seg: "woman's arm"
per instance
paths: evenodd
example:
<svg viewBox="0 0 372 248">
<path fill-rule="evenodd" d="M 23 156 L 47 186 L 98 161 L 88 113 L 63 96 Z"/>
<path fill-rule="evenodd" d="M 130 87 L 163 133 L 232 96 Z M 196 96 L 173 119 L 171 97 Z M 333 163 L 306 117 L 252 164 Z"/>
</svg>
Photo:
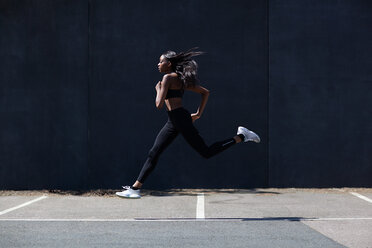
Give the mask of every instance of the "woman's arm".
<svg viewBox="0 0 372 248">
<path fill-rule="evenodd" d="M 194 121 L 202 116 L 203 113 L 209 96 L 209 90 L 199 85 L 195 85 L 194 87 L 185 88 L 188 90 L 201 94 L 201 102 L 199 107 L 196 113 L 192 114 L 192 118 L 193 120 Z"/>
<path fill-rule="evenodd" d="M 155 103 L 157 108 L 160 109 L 163 107 L 166 95 L 167 92 L 170 84 L 170 79 L 168 75 L 164 75 L 162 81 L 159 81 L 155 87 L 157 94 Z"/>
</svg>

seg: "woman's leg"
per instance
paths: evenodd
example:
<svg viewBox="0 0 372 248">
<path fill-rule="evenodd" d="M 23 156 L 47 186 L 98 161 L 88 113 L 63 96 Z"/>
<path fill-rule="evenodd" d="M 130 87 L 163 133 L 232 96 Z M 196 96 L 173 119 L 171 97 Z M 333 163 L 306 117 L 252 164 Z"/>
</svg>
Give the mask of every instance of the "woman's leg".
<svg viewBox="0 0 372 248">
<path fill-rule="evenodd" d="M 199 134 L 198 130 L 192 125 L 190 125 L 185 129 L 181 132 L 186 141 L 202 156 L 205 158 L 209 158 L 220 153 L 225 150 L 229 148 L 235 144 L 239 143 L 243 140 L 238 136 L 235 136 L 231 138 L 216 142 L 209 146 L 207 146 L 203 139 Z"/>
<path fill-rule="evenodd" d="M 198 131 L 193 124 L 192 120 L 191 115 L 187 110 L 183 109 L 172 116 L 172 122 L 177 130 L 182 133 L 183 136 L 188 143 L 202 156 L 206 158 L 209 158 L 229 148 L 235 144 L 241 142 L 242 140 L 241 136 L 235 136 L 231 138 L 216 142 L 210 146 L 206 145 L 202 137 L 200 136 Z"/>
<path fill-rule="evenodd" d="M 168 119 L 168 121 L 160 131 L 156 138 L 156 139 L 152 148 L 150 149 L 147 160 L 144 164 L 142 169 L 136 182 L 133 186 L 136 187 L 141 187 L 144 182 L 148 176 L 154 169 L 156 165 L 160 155 L 172 142 L 177 136 L 178 132 L 170 121 Z"/>
</svg>

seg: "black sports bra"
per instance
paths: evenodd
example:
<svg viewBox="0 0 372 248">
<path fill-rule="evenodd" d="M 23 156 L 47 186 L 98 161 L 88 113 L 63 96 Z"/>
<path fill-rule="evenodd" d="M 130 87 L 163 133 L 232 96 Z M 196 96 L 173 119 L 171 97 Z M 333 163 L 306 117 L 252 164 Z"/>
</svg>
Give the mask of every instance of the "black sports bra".
<svg viewBox="0 0 372 248">
<path fill-rule="evenodd" d="M 183 94 L 184 94 L 184 90 L 182 89 L 177 89 L 179 90 L 173 89 L 168 89 L 167 95 L 166 95 L 165 99 L 174 98 L 178 97 L 182 98 Z"/>
</svg>

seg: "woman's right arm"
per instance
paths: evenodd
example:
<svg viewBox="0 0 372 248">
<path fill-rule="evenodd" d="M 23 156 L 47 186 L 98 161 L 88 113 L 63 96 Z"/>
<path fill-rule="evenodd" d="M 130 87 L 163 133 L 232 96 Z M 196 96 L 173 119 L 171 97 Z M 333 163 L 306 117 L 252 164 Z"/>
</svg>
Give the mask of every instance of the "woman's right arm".
<svg viewBox="0 0 372 248">
<path fill-rule="evenodd" d="M 206 104 L 208 100 L 209 94 L 209 90 L 199 85 L 195 85 L 194 87 L 189 87 L 185 89 L 188 90 L 201 94 L 201 102 L 199 107 L 196 113 L 194 114 L 192 114 L 193 120 L 200 118 L 204 111 Z"/>
</svg>

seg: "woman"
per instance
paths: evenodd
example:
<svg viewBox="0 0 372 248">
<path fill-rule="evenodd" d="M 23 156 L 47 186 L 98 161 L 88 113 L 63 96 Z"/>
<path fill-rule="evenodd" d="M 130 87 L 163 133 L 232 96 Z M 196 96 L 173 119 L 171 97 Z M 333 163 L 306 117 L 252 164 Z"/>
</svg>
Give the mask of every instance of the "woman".
<svg viewBox="0 0 372 248">
<path fill-rule="evenodd" d="M 193 48 L 185 52 L 176 53 L 173 51 L 168 51 L 160 56 L 160 60 L 158 66 L 159 71 L 164 74 L 162 81 L 159 81 L 155 87 L 156 91 L 156 108 L 161 109 L 165 103 L 168 115 L 168 120 L 157 136 L 153 146 L 150 150 L 146 161 L 142 169 L 136 182 L 131 186 L 124 186 L 124 191 L 115 193 L 119 196 L 127 198 L 140 198 L 140 189 L 148 176 L 152 172 L 156 165 L 160 155 L 177 136 L 178 134 L 182 134 L 185 139 L 199 154 L 205 158 L 209 158 L 242 141 L 246 142 L 251 141 L 258 143 L 260 142 L 259 136 L 253 132 L 243 127 L 238 127 L 237 135 L 231 138 L 215 143 L 208 147 L 192 123 L 201 117 L 205 108 L 209 95 L 209 91 L 205 88 L 196 84 L 197 63 L 190 58 L 204 53 L 197 51 L 192 51 L 197 48 Z M 196 113 L 191 114 L 182 106 L 182 97 L 185 89 L 202 95 L 201 103 Z"/>
</svg>

